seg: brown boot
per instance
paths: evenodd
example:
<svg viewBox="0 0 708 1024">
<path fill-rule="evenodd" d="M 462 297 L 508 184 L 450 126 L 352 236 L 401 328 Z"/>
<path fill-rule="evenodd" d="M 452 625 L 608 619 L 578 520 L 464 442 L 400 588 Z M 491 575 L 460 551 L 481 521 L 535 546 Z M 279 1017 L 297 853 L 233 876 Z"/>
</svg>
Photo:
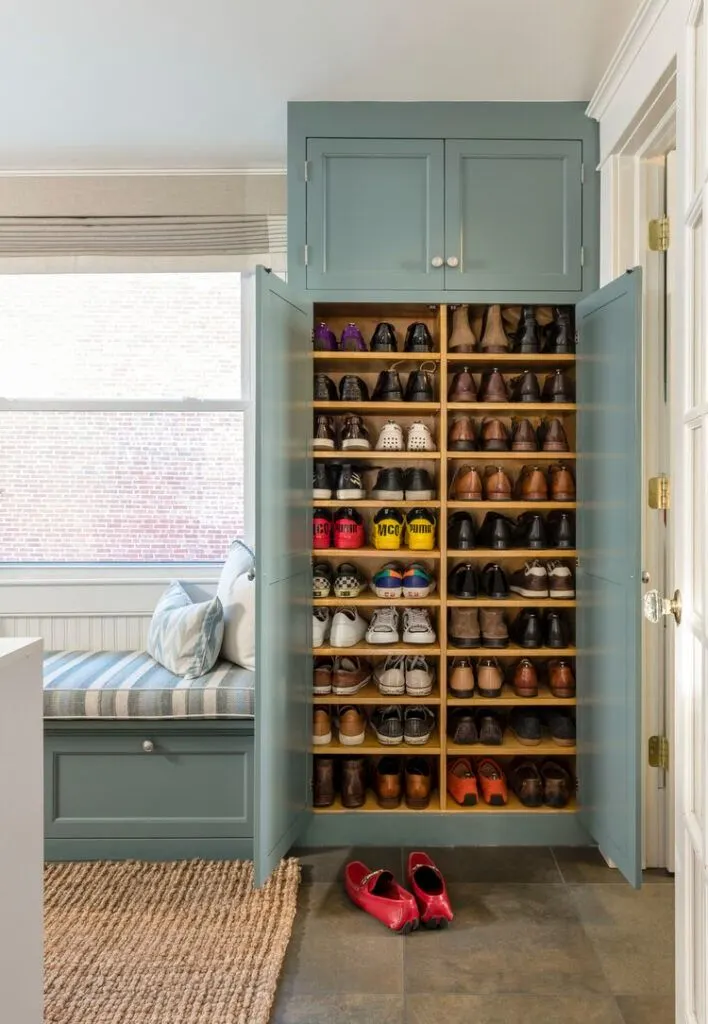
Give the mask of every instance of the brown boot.
<svg viewBox="0 0 708 1024">
<path fill-rule="evenodd" d="M 457 607 L 452 607 L 450 611 L 449 638 L 452 646 L 463 648 L 479 647 L 481 637 L 479 619 L 479 613 L 477 608 Z"/>
<path fill-rule="evenodd" d="M 452 334 L 449 340 L 448 348 L 450 352 L 459 353 L 467 353 L 472 352 L 476 349 L 477 341 L 469 323 L 469 304 L 464 304 L 457 307 L 453 313 L 453 329 Z"/>
<path fill-rule="evenodd" d="M 363 757 L 354 757 L 352 758 L 343 758 L 341 763 L 342 771 L 342 779 L 341 788 L 342 806 L 349 808 L 361 807 L 366 801 L 366 781 L 365 762 Z"/>
<path fill-rule="evenodd" d="M 506 352 L 510 351 L 510 343 L 503 326 L 500 305 L 492 305 L 487 310 L 482 338 L 480 344 L 480 350 L 485 353 Z"/>
<path fill-rule="evenodd" d="M 545 474 L 541 468 L 537 466 L 534 467 L 524 466 L 517 482 L 517 495 L 520 500 L 527 501 L 543 501 L 548 500 L 548 483 Z"/>
<path fill-rule="evenodd" d="M 548 663 L 549 683 L 549 687 L 554 697 L 563 698 L 573 698 L 576 693 L 576 684 L 572 668 L 570 662 L 564 659 L 553 659 Z"/>
<path fill-rule="evenodd" d="M 518 663 L 515 669 L 513 683 L 515 694 L 520 697 L 529 698 L 538 696 L 538 681 L 536 669 L 531 661 L 527 658 L 523 658 Z"/>
<path fill-rule="evenodd" d="M 551 466 L 549 470 L 551 500 L 562 501 L 574 501 L 576 496 L 575 483 L 571 471 L 565 466 L 560 464 Z"/>
<path fill-rule="evenodd" d="M 476 399 L 477 387 L 473 377 L 468 367 L 463 367 L 462 370 L 454 374 L 448 393 L 448 400 L 451 402 L 474 402 Z"/>
<path fill-rule="evenodd" d="M 483 489 L 480 475 L 476 468 L 466 464 L 455 470 L 450 489 L 450 496 L 453 500 L 468 501 L 477 501 L 482 500 Z"/>
<path fill-rule="evenodd" d="M 548 452 L 562 452 L 569 451 L 569 444 L 566 433 L 561 420 L 557 418 L 554 418 L 543 422 L 539 432 L 542 439 L 542 450 Z"/>
<path fill-rule="evenodd" d="M 405 801 L 407 806 L 412 809 L 424 809 L 429 805 L 431 788 L 431 773 L 429 761 L 422 757 L 407 757 L 405 769 Z"/>
<path fill-rule="evenodd" d="M 485 418 L 482 423 L 480 434 L 480 448 L 484 451 L 509 451 L 509 435 L 507 427 L 502 420 L 495 418 Z"/>
<path fill-rule="evenodd" d="M 507 647 L 509 643 L 509 635 L 504 613 L 501 609 L 481 608 L 480 613 L 482 647 L 499 649 Z"/>
<path fill-rule="evenodd" d="M 495 698 L 501 696 L 503 683 L 503 674 L 501 668 L 497 659 L 492 657 L 487 657 L 478 659 L 477 668 L 477 687 L 480 695 L 489 698 Z"/>
<path fill-rule="evenodd" d="M 522 420 L 513 422 L 513 430 L 511 446 L 512 451 L 530 452 L 538 450 L 538 442 L 536 433 L 531 423 L 527 418 Z"/>
<path fill-rule="evenodd" d="M 385 756 L 377 763 L 375 770 L 374 785 L 378 806 L 387 809 L 393 809 L 399 807 L 402 796 L 402 768 L 401 759 L 397 757 Z"/>
<path fill-rule="evenodd" d="M 511 500 L 512 494 L 512 484 L 510 478 L 503 468 L 499 467 L 487 467 L 485 475 L 484 484 L 485 498 L 489 501 L 506 501 Z"/>
<path fill-rule="evenodd" d="M 324 807 L 331 806 L 335 800 L 334 779 L 334 758 L 318 756 L 314 758 L 314 783 L 313 806 L 318 807 Z"/>
<path fill-rule="evenodd" d="M 477 396 L 478 402 L 490 402 L 503 403 L 509 401 L 509 391 L 505 379 L 499 369 L 495 368 L 483 373 Z"/>
<path fill-rule="evenodd" d="M 474 421 L 468 416 L 456 416 L 453 420 L 449 429 L 448 436 L 448 451 L 468 451 L 475 450 L 477 446 L 475 432 Z"/>
<path fill-rule="evenodd" d="M 454 658 L 452 662 L 450 675 L 448 685 L 450 694 L 457 698 L 471 698 L 474 694 L 474 685 L 475 681 L 472 663 L 468 658 Z"/>
</svg>

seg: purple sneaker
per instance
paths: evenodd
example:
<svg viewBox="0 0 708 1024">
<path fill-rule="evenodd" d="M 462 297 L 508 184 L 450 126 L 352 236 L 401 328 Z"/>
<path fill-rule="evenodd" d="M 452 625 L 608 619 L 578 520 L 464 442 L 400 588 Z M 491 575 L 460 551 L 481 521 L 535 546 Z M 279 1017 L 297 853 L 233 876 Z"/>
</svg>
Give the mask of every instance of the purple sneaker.
<svg viewBox="0 0 708 1024">
<path fill-rule="evenodd" d="M 319 323 L 313 333 L 313 342 L 314 350 L 319 351 L 337 351 L 337 343 L 335 334 L 329 328 L 327 324 L 323 323 Z"/>
<path fill-rule="evenodd" d="M 354 323 L 349 323 L 342 332 L 340 344 L 341 351 L 367 351 L 367 346 L 359 329 Z"/>
</svg>

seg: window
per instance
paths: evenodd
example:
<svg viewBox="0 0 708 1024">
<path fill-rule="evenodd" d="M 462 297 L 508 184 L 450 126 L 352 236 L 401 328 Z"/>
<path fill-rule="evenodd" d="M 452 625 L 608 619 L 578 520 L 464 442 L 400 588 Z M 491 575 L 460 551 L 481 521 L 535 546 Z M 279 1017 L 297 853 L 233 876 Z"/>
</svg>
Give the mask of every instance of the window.
<svg viewBox="0 0 708 1024">
<path fill-rule="evenodd" d="M 235 272 L 196 272 L 170 273 L 101 273 L 0 275 L 0 350 L 3 354 L 0 381 L 0 562 L 220 562 L 231 540 L 244 531 L 246 514 L 246 453 L 250 414 L 247 359 L 241 359 L 241 276 Z"/>
</svg>

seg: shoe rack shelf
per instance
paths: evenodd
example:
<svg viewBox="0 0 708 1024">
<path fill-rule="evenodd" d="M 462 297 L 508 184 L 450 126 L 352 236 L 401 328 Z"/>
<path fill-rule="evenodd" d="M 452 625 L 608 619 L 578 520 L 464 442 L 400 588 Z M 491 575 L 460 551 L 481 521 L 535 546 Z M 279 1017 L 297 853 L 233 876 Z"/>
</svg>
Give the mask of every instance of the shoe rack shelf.
<svg viewBox="0 0 708 1024">
<path fill-rule="evenodd" d="M 433 430 L 439 451 L 313 450 L 313 461 L 352 462 L 358 467 L 425 465 L 437 478 L 437 494 L 432 501 L 340 500 L 312 500 L 313 507 L 336 508 L 348 504 L 371 515 L 384 506 L 406 509 L 421 505 L 434 510 L 438 523 L 435 550 L 377 549 L 371 545 L 356 549 L 313 549 L 313 561 L 354 562 L 369 576 L 386 561 L 434 563 L 438 590 L 427 599 L 383 599 L 369 592 L 351 601 L 330 597 L 313 601 L 314 607 L 356 606 L 366 615 L 377 606 L 428 608 L 438 636 L 434 645 L 371 645 L 363 642 L 348 648 L 325 646 L 313 649 L 314 657 L 356 656 L 378 661 L 390 655 L 423 655 L 435 662 L 436 680 L 430 696 L 380 694 L 373 681 L 354 695 L 314 695 L 313 705 L 335 710 L 338 705 L 353 704 L 368 709 L 392 704 L 429 706 L 436 712 L 437 726 L 427 745 L 381 745 L 369 725 L 364 743 L 354 746 L 339 744 L 334 721 L 332 742 L 312 746 L 314 756 L 365 756 L 369 762 L 382 756 L 430 758 L 431 766 L 431 799 L 426 809 L 409 808 L 403 798 L 398 808 L 382 808 L 370 787 L 360 808 L 343 807 L 339 792 L 330 806 L 313 808 L 317 814 L 537 814 L 573 814 L 577 808 L 573 798 L 565 808 L 525 807 L 509 787 L 508 803 L 501 807 L 487 805 L 481 798 L 475 806 L 459 806 L 447 792 L 446 775 L 448 757 L 497 757 L 505 772 L 514 757 L 558 760 L 567 766 L 577 747 L 557 744 L 547 735 L 536 745 L 521 743 L 507 726 L 501 746 L 454 744 L 447 736 L 448 710 L 576 707 L 576 698 L 554 698 L 545 681 L 544 662 L 557 657 L 574 658 L 576 647 L 527 649 L 511 641 L 506 647 L 457 647 L 448 641 L 448 607 L 492 607 L 508 610 L 510 619 L 522 608 L 562 609 L 573 618 L 576 599 L 528 599 L 515 595 L 503 600 L 464 600 L 447 598 L 447 576 L 454 563 L 469 560 L 480 566 L 492 560 L 512 571 L 528 559 L 576 561 L 577 549 L 479 548 L 464 550 L 447 549 L 447 513 L 460 509 L 471 513 L 479 525 L 487 510 L 513 516 L 525 511 L 575 510 L 576 501 L 453 501 L 448 498 L 451 475 L 464 462 L 477 466 L 500 465 L 514 478 L 523 465 L 567 463 L 574 469 L 577 452 L 447 451 L 448 417 L 465 412 L 479 422 L 486 416 L 498 416 L 509 425 L 513 419 L 527 417 L 536 425 L 545 415 L 561 418 L 573 450 L 575 402 L 447 402 L 446 397 L 453 374 L 466 365 L 476 374 L 498 366 L 507 377 L 530 368 L 539 375 L 560 368 L 573 372 L 575 355 L 500 353 L 447 353 L 452 314 L 448 307 L 329 304 L 315 307 L 316 320 L 326 320 L 337 334 L 349 320 L 357 323 L 368 342 L 378 321 L 394 321 L 400 339 L 411 320 L 424 320 L 433 334 L 437 351 L 431 353 L 313 352 L 313 373 L 326 373 L 336 381 L 344 372 L 364 376 L 371 394 L 379 371 L 396 367 L 404 375 L 422 365 L 435 372 L 435 402 L 312 401 L 312 410 L 339 418 L 356 413 L 375 430 L 388 418 L 406 424 L 422 418 Z M 497 657 L 505 671 L 524 656 L 538 664 L 540 681 L 536 698 L 518 697 L 506 681 L 499 698 L 459 698 L 448 692 L 448 675 L 452 658 Z"/>
</svg>

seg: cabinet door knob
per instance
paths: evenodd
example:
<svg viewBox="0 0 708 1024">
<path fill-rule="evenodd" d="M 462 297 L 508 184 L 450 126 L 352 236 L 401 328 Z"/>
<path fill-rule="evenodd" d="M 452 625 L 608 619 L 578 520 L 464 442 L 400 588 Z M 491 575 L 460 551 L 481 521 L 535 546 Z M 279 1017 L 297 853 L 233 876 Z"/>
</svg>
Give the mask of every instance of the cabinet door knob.
<svg viewBox="0 0 708 1024">
<path fill-rule="evenodd" d="M 154 750 L 154 744 L 152 740 L 147 739 L 142 742 L 142 748 L 144 752 L 148 753 L 152 753 Z"/>
<path fill-rule="evenodd" d="M 443 258 L 440 256 L 435 256 L 431 259 L 431 263 L 433 267 L 438 268 L 443 266 L 444 262 Z"/>
<path fill-rule="evenodd" d="M 459 265 L 459 260 L 456 256 L 452 256 L 447 258 L 446 262 L 449 267 L 454 268 Z"/>
</svg>

